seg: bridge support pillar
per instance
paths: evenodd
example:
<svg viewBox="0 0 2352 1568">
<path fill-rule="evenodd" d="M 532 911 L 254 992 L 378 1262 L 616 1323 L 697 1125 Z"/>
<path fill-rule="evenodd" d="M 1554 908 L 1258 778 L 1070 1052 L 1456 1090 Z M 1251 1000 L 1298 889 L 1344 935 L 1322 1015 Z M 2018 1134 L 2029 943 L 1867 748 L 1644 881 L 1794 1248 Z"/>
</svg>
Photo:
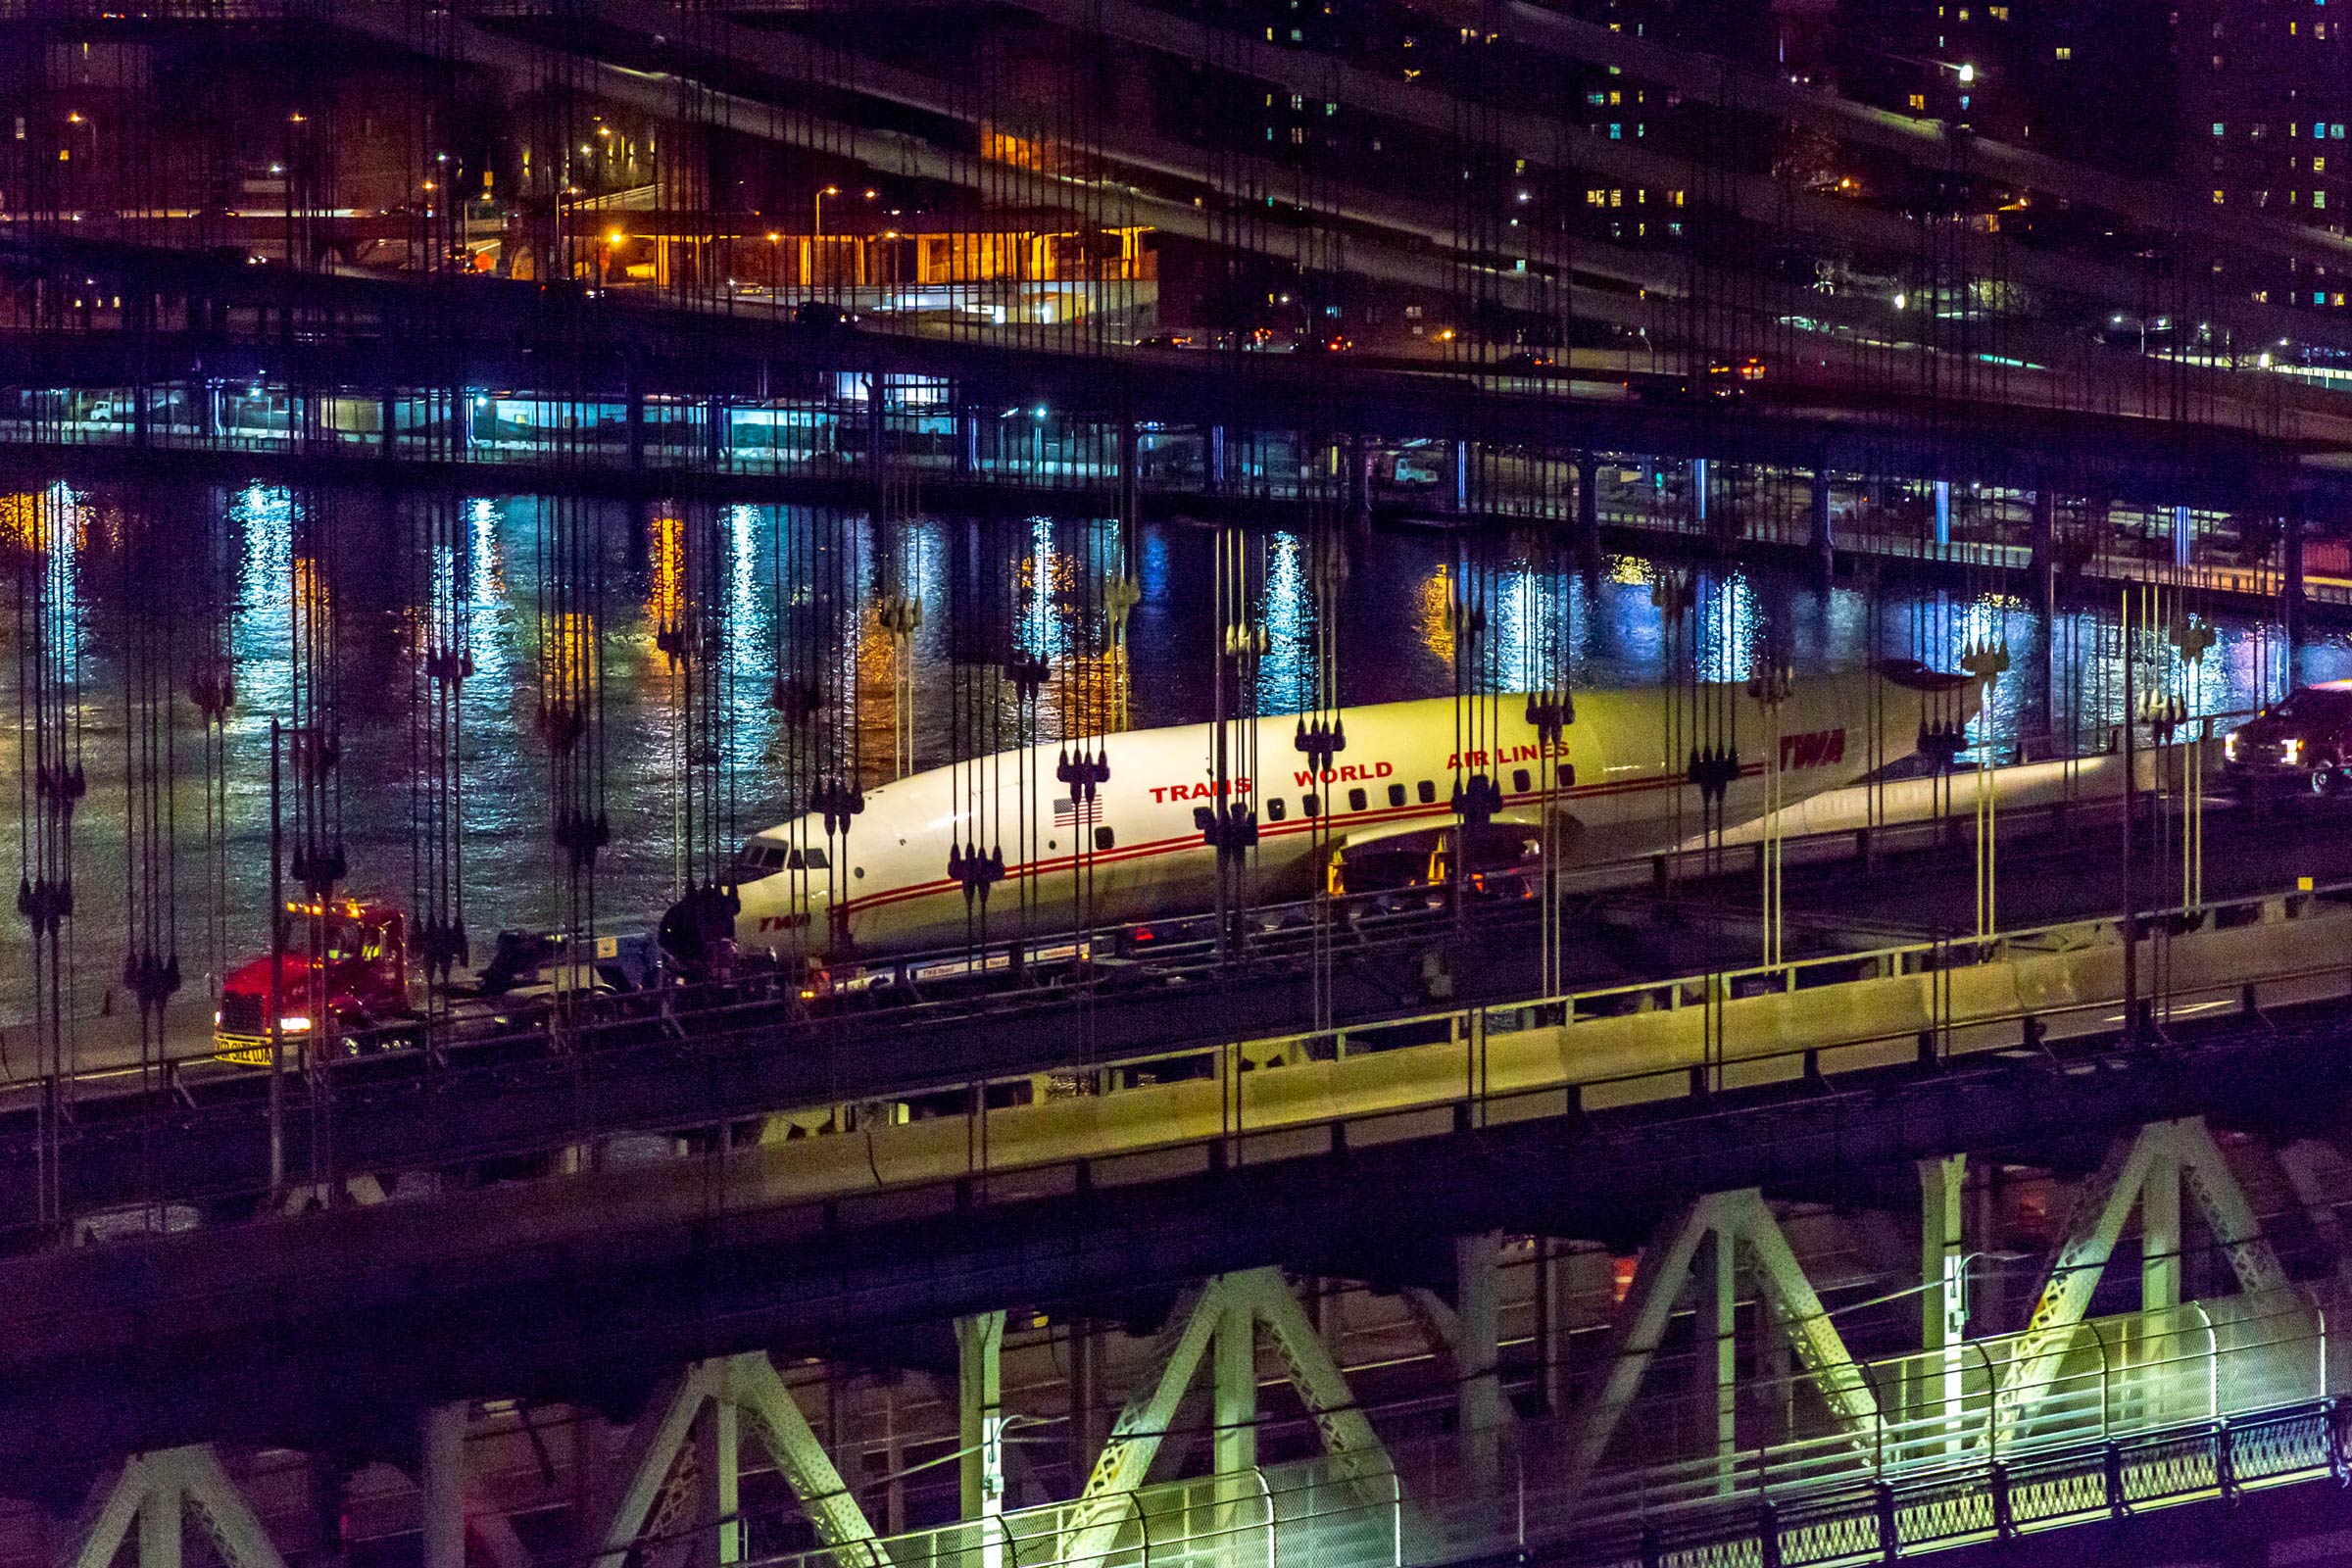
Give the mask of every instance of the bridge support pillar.
<svg viewBox="0 0 2352 1568">
<path fill-rule="evenodd" d="M 1597 505 L 1598 462 L 1592 454 L 1578 453 L 1575 460 L 1575 527 L 1574 544 L 1581 554 L 1596 552 L 1598 544 Z"/>
<path fill-rule="evenodd" d="M 2115 1141 L 2102 1164 L 2078 1192 L 2073 1215 L 2026 1329 L 2018 1339 L 1994 1401 L 1992 1443 L 2006 1446 L 2019 1428 L 2033 1420 L 2071 1349 L 2108 1261 L 2135 1205 L 2141 1212 L 2142 1305 L 2157 1312 L 2179 1304 L 2180 1197 L 2189 1193 L 2244 1293 L 2282 1292 L 2289 1282 L 2262 1234 L 2251 1205 L 2201 1117 L 2148 1124 L 2132 1139 Z"/>
<path fill-rule="evenodd" d="M 691 1562 L 695 1568 L 727 1568 L 743 1558 L 743 1541 L 740 1521 L 741 1437 L 739 1407 L 729 1399 L 713 1400 L 696 1424 L 694 1449 L 699 1482 Z"/>
<path fill-rule="evenodd" d="M 139 1568 L 180 1568 L 186 1509 L 200 1512 L 209 1538 L 227 1568 L 285 1568 L 284 1561 L 208 1444 L 136 1455 L 111 1474 L 102 1475 L 69 1549 L 58 1559 L 62 1568 L 109 1568 L 136 1523 Z"/>
<path fill-rule="evenodd" d="M 1117 484 L 1118 488 L 1118 515 L 1125 520 L 1132 520 L 1140 515 L 1140 434 L 1134 421 L 1129 418 L 1121 418 L 1118 431 Z"/>
<path fill-rule="evenodd" d="M 1068 1406 L 1066 1432 L 1068 1461 L 1073 1490 L 1088 1473 L 1100 1443 L 1102 1385 L 1102 1339 L 1100 1329 L 1091 1321 L 1073 1320 L 1068 1327 Z"/>
<path fill-rule="evenodd" d="M 2055 546 L 2055 492 L 2045 480 L 2036 486 L 2033 499 L 2030 536 L 2031 550 L 2031 569 L 2036 602 L 2046 615 L 2054 606 L 2056 574 Z"/>
<path fill-rule="evenodd" d="M 2171 535 L 2173 564 L 2179 566 L 2187 566 L 2191 560 L 2194 527 L 2191 511 L 2186 505 L 2176 505 L 2171 510 Z"/>
<path fill-rule="evenodd" d="M 1211 495 L 1220 495 L 1225 492 L 1227 476 L 1227 426 L 1218 422 L 1207 427 L 1203 458 L 1203 482 L 1205 490 Z"/>
<path fill-rule="evenodd" d="M 1581 1296 L 1590 1298 L 1607 1288 L 1598 1272 L 1608 1267 L 1607 1253 L 1592 1249 L 1579 1249 L 1562 1240 L 1547 1238 L 1538 1240 L 1535 1289 L 1536 1348 L 1539 1363 L 1539 1381 L 1544 1414 L 1556 1417 L 1569 1413 L 1573 1382 L 1571 1350 L 1572 1303 Z"/>
<path fill-rule="evenodd" d="M 1844 1346 L 1760 1192 L 1750 1189 L 1702 1197 L 1669 1221 L 1642 1250 L 1639 1268 L 1610 1335 L 1603 1380 L 1580 1407 L 1566 1444 L 1565 1486 L 1579 1488 L 1598 1463 L 1632 1404 L 1687 1285 L 1696 1288 L 1699 1396 L 1713 1406 L 1720 1452 L 1732 1436 L 1733 1285 L 1737 1250 L 1746 1250 L 1760 1295 L 1773 1304 L 1772 1321 L 1785 1333 L 1806 1378 L 1838 1420 L 1857 1435 L 1876 1432 L 1882 1415 L 1877 1397 Z"/>
<path fill-rule="evenodd" d="M 622 1568 L 655 1516 L 691 1441 L 694 1446 L 698 1492 L 695 1556 L 699 1563 L 740 1560 L 740 1529 L 734 1522 L 741 1418 L 748 1416 L 759 1441 L 827 1547 L 863 1546 L 875 1541 L 875 1532 L 765 1353 L 748 1352 L 700 1363 L 671 1381 L 631 1431 L 620 1471 L 620 1491 L 589 1558 L 592 1568 Z"/>
<path fill-rule="evenodd" d="M 1807 546 L 1809 559 L 1818 576 L 1826 580 L 1834 571 L 1836 543 L 1833 526 L 1832 494 L 1833 489 L 1832 476 L 1826 468 L 1817 467 L 1812 476 L 1809 495 L 1808 533 Z"/>
<path fill-rule="evenodd" d="M 1737 1447 L 1737 1258 L 1735 1241 L 1720 1230 L 1710 1230 L 1697 1248 L 1692 1268 L 1695 1318 L 1693 1336 L 1699 1432 L 1713 1431 L 1716 1461 L 1715 1490 L 1728 1494 L 1733 1485 L 1732 1461 Z"/>
<path fill-rule="evenodd" d="M 1962 1271 L 1967 1156 L 1963 1153 L 1919 1160 L 1922 1203 L 1922 1348 L 1935 1350 L 1958 1344 L 1965 1336 L 1968 1319 L 1966 1284 Z"/>
<path fill-rule="evenodd" d="M 1913 1391 L 1917 1416 L 1930 1421 L 1963 1416 L 1966 1367 L 1961 1355 L 1969 1321 L 1965 1251 L 1965 1196 L 1968 1157 L 1963 1153 L 1920 1160 L 1917 1167 L 1921 1185 L 1922 1349 L 1932 1353 L 1920 1385 Z M 1942 1446 L 1955 1452 L 1963 1432 L 1960 1419 L 1953 1419 Z"/>
<path fill-rule="evenodd" d="M 731 443 L 730 406 L 725 398 L 713 397 L 708 401 L 705 411 L 706 461 L 713 467 L 723 467 L 728 461 Z M 879 407 L 877 402 L 874 417 L 879 418 Z"/>
<path fill-rule="evenodd" d="M 2180 1306 L 2182 1273 L 2180 1190 L 2183 1169 L 2178 1151 L 2168 1145 L 2152 1152 L 2141 1194 L 2141 1311 L 2164 1312 Z"/>
<path fill-rule="evenodd" d="M 462 1401 L 430 1407 L 420 1418 L 421 1458 L 420 1475 L 421 1568 L 466 1568 L 466 1444 L 469 1406 Z"/>
<path fill-rule="evenodd" d="M 1472 447 L 1469 441 L 1457 438 L 1452 444 L 1452 471 L 1453 509 L 1457 514 L 1466 513 L 1469 509 L 1471 486 Z"/>
<path fill-rule="evenodd" d="M 2290 497 L 2286 508 L 2282 532 L 2283 571 L 2282 614 L 2289 647 L 2288 682 L 2290 686 L 2300 681 L 2300 650 L 2304 635 L 2306 603 L 2303 519 L 2300 504 Z"/>
<path fill-rule="evenodd" d="M 958 1433 L 961 1517 L 967 1520 L 1000 1515 L 1004 1509 L 1005 1484 L 1001 1367 L 1005 1312 L 995 1310 L 956 1319 L 955 1327 L 958 1352 Z"/>
<path fill-rule="evenodd" d="M 1254 1329 L 1264 1327 L 1308 1416 L 1313 1420 L 1341 1481 L 1361 1482 L 1368 1500 L 1393 1498 L 1391 1462 L 1325 1344 L 1317 1337 L 1278 1269 L 1260 1268 L 1216 1278 L 1188 1292 L 1172 1309 L 1144 1381 L 1122 1409 L 1069 1517 L 1058 1560 L 1086 1563 L 1103 1556 L 1133 1520 L 1133 1494 L 1141 1488 L 1180 1404 L 1213 1348 L 1216 1443 L 1220 1470 L 1245 1452 L 1227 1434 L 1240 1431 L 1241 1385 L 1248 1384 L 1250 1410 L 1249 1454 L 1254 1458 Z"/>
<path fill-rule="evenodd" d="M 1707 459 L 1700 458 L 1690 461 L 1690 487 L 1692 521 L 1702 528 L 1707 524 L 1709 515 L 1708 484 L 1710 465 Z"/>
<path fill-rule="evenodd" d="M 1254 1319 L 1248 1301 L 1226 1298 L 1213 1329 L 1213 1466 L 1217 1474 L 1231 1476 L 1256 1466 L 1257 1383 Z"/>
<path fill-rule="evenodd" d="M 1940 549 L 1947 548 L 1951 542 L 1950 482 L 1938 479 L 1933 482 L 1933 508 L 1935 544 Z"/>
<path fill-rule="evenodd" d="M 1506 1417 L 1499 1369 L 1499 1256 L 1501 1238 L 1499 1232 L 1485 1232 L 1454 1239 L 1455 1307 L 1459 1322 L 1457 1344 L 1457 1425 L 1465 1440 L 1467 1463 L 1473 1475 L 1490 1482 L 1497 1472 L 1500 1456 L 1498 1435 Z"/>
</svg>

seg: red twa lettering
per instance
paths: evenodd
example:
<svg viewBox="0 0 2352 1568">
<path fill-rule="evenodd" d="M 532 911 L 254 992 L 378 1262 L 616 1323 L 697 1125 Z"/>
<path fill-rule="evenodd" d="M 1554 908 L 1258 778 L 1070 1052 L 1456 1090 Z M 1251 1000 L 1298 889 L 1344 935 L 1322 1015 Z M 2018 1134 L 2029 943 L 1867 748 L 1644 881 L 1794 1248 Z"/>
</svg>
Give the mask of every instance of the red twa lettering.
<svg viewBox="0 0 2352 1568">
<path fill-rule="evenodd" d="M 1844 754 L 1845 730 L 1839 729 L 1782 736 L 1778 762 L 1782 768 L 1805 768 L 1841 762 Z"/>
</svg>

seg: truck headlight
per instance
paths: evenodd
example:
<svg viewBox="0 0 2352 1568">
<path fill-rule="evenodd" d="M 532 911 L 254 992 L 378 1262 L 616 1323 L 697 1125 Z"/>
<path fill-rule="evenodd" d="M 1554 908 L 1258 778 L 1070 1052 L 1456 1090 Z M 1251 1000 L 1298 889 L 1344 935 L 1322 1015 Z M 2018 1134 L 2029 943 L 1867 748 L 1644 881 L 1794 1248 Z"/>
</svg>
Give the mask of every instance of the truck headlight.
<svg viewBox="0 0 2352 1568">
<path fill-rule="evenodd" d="M 2289 766 L 2298 765 L 2302 762 L 2304 750 L 2304 740 L 2297 736 L 2284 742 L 2282 748 L 2282 761 Z"/>
<path fill-rule="evenodd" d="M 295 1014 L 293 1015 L 282 1015 L 278 1021 L 281 1031 L 288 1033 L 307 1033 L 312 1027 L 312 1019 L 306 1015 Z"/>
<path fill-rule="evenodd" d="M 2225 737 L 2225 760 L 2233 762 L 2239 760 L 2239 739 L 2236 731 L 2232 731 Z"/>
</svg>

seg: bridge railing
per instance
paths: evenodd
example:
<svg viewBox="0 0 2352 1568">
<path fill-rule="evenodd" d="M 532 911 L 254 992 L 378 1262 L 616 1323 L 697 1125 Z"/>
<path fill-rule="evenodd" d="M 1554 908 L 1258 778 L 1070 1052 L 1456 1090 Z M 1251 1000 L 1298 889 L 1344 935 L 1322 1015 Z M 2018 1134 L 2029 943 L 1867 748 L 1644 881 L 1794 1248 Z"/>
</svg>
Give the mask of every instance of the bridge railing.
<svg viewBox="0 0 2352 1568">
<path fill-rule="evenodd" d="M 940 1085 L 916 1113 L 894 1109 L 917 1097 L 890 1091 L 854 1145 L 820 1136 L 760 1151 L 763 1201 L 812 1201 L 1018 1176 L 1019 1192 L 1119 1186 L 1203 1169 L 1214 1160 L 1264 1162 L 1483 1125 L 1648 1102 L 2114 1032 L 2124 986 L 2120 922 L 2104 919 L 1949 943 L 1920 943 L 1534 1001 L 1435 1011 L 1386 1023 L 1185 1048 L 1104 1062 L 1073 1083 L 1037 1068 Z M 629 1136 L 671 1141 L 662 1156 L 702 1148 L 722 1119 L 809 1107 L 830 1114 L 837 1096 L 821 1057 L 808 1058 L 809 1099 L 720 1107 L 702 1086 L 751 1072 L 783 1036 L 760 1028 L 710 1038 L 639 1018 L 612 1039 L 571 1038 L 552 1074 L 545 1052 L 442 1064 L 396 1079 L 332 1072 L 307 1086 L 336 1149 L 360 1170 L 430 1169 L 495 1153 L 545 1151 L 549 1108 L 562 1107 L 561 1137 L 583 1145 Z M 2166 943 L 2168 999 L 2198 1009 L 2263 1007 L 2352 993 L 2345 888 L 2250 900 L 2139 921 L 2147 950 Z M 208 1170 L 172 1199 L 254 1190 L 259 1161 Z M 495 1101 L 507 1108 L 497 1121 L 457 1141 L 436 1134 L 448 1107 Z M 178 1134 L 210 1120 L 249 1137 L 251 1104 L 198 1105 L 172 1112 Z M 401 1137 L 367 1154 L 368 1114 L 390 1116 Z M 92 1121 L 77 1136 L 101 1138 L 138 1122 Z"/>
<path fill-rule="evenodd" d="M 1579 1472 L 1588 1416 L 1511 1420 L 1505 1427 L 1392 1445 L 1387 1467 L 1322 1457 L 1156 1486 L 1128 1496 L 1052 1504 L 864 1544 L 766 1559 L 760 1568 L 1365 1568 L 1490 1559 L 1538 1550 L 1592 1561 L 1859 1562 L 2344 1472 L 2344 1422 L 2336 1401 L 2352 1381 L 2352 1359 L 2328 1331 L 2349 1303 L 2333 1286 L 2236 1296 L 2085 1321 L 2062 1336 L 2060 1368 L 2027 1409 L 2013 1396 L 2048 1344 L 2026 1332 L 1784 1377 L 1752 1376 L 1736 1386 L 1737 1442 L 1722 1446 L 1717 1395 L 1696 1359 L 1661 1357 L 1648 1371 L 1649 1393 L 1625 1410 L 1601 1468 Z M 1854 1373 L 1871 1389 L 1879 1414 L 1861 1423 L 1838 1416 L 1821 1380 Z"/>
</svg>

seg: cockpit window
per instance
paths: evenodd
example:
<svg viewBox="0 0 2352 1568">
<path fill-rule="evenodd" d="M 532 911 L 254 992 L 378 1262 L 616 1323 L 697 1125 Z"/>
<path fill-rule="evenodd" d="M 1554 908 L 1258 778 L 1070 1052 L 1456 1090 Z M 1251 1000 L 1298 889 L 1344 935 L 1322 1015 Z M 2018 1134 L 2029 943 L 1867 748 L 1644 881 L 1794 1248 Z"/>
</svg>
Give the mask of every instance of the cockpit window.
<svg viewBox="0 0 2352 1568">
<path fill-rule="evenodd" d="M 785 868 L 788 855 L 782 846 L 752 840 L 744 845 L 738 855 L 735 867 L 735 878 L 740 883 L 755 881 L 773 874 Z"/>
</svg>

